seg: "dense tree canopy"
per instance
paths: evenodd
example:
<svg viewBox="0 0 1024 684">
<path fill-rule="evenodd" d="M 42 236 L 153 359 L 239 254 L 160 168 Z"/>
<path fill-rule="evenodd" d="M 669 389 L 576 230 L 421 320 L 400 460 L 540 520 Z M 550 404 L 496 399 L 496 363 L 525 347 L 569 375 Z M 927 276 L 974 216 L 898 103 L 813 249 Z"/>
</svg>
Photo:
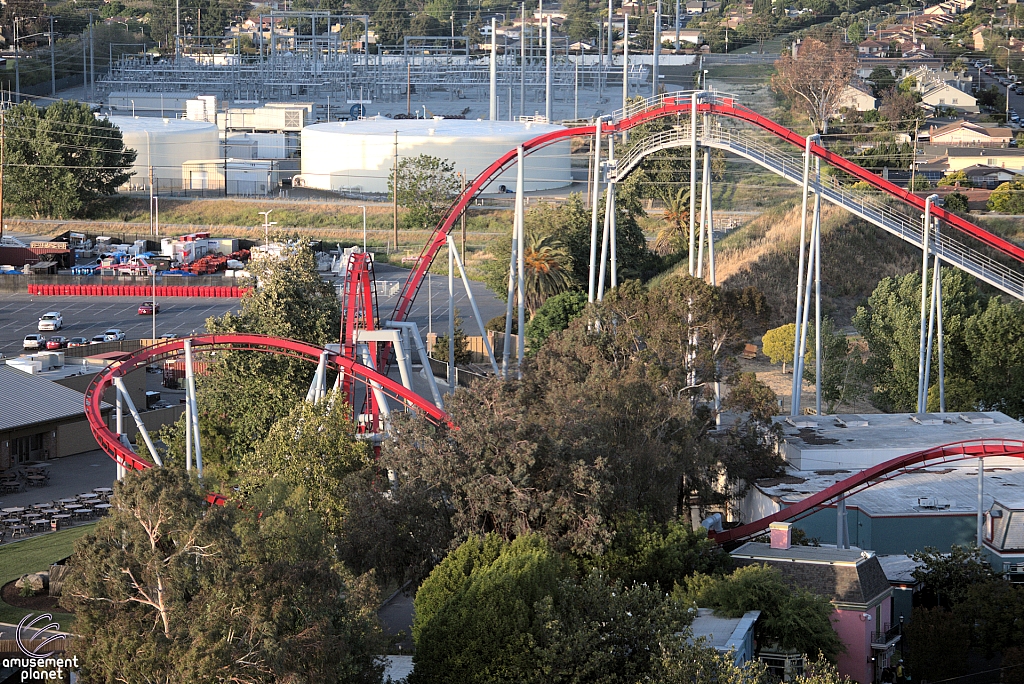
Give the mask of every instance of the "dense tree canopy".
<svg viewBox="0 0 1024 684">
<path fill-rule="evenodd" d="M 103 682 L 234 681 L 252 683 L 333 681 L 380 682 L 383 668 L 376 657 L 383 645 L 373 615 L 374 598 L 349 576 L 339 573 L 324 552 L 329 546 L 302 544 L 301 538 L 316 535 L 317 521 L 302 517 L 302 508 L 286 510 L 286 501 L 264 509 L 262 516 L 233 507 L 210 508 L 196 480 L 180 469 L 156 468 L 131 474 L 117 484 L 110 514 L 75 545 L 62 600 L 76 613 L 75 634 L 68 655 L 78 655 L 85 680 Z M 289 522 L 280 525 L 279 510 Z"/>
<path fill-rule="evenodd" d="M 39 218 L 83 218 L 98 199 L 112 194 L 131 177 L 127 172 L 135 159 L 135 150 L 125 150 L 120 131 L 108 121 L 95 118 L 88 105 L 62 99 L 41 110 L 31 103 L 22 103 L 5 112 L 4 162 L 5 174 L 3 181 L 5 200 L 15 212 Z"/>
</svg>

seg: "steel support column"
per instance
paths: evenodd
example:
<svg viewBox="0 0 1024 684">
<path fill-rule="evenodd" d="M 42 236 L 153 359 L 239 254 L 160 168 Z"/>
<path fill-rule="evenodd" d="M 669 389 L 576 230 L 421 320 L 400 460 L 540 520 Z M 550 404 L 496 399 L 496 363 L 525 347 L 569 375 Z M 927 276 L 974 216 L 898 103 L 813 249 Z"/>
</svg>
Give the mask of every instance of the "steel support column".
<svg viewBox="0 0 1024 684">
<path fill-rule="evenodd" d="M 794 375 L 791 385 L 791 406 L 790 415 L 797 415 L 801 385 L 801 381 L 797 373 L 799 362 L 799 351 L 801 335 L 801 323 L 803 315 L 803 300 L 804 244 L 806 239 L 808 198 L 810 173 L 811 145 L 818 136 L 812 135 L 807 137 L 805 143 L 801 217 L 800 240 L 798 246 L 798 278 L 796 298 L 796 311 L 795 322 L 793 371 Z"/>
<path fill-rule="evenodd" d="M 695 275 L 695 225 L 696 203 L 696 175 L 697 153 L 697 114 L 698 94 L 695 90 L 691 95 L 691 124 L 690 189 L 689 231 L 688 242 L 688 272 L 691 277 Z"/>
<path fill-rule="evenodd" d="M 595 124 L 593 180 L 591 191 L 592 205 L 590 254 L 588 300 L 590 303 L 595 302 L 598 228 L 600 178 L 601 125 L 601 118 L 597 118 Z M 519 151 L 521 169 L 522 149 L 520 146 Z"/>
<path fill-rule="evenodd" d="M 919 354 L 917 413 L 926 413 L 926 405 L 928 374 L 928 370 L 925 366 L 926 358 L 926 341 L 927 311 L 928 301 L 927 297 L 928 289 L 927 275 L 930 244 L 929 234 L 931 227 L 931 205 L 939 197 L 933 194 L 926 198 L 922 234 L 922 273 L 920 317 Z"/>
</svg>

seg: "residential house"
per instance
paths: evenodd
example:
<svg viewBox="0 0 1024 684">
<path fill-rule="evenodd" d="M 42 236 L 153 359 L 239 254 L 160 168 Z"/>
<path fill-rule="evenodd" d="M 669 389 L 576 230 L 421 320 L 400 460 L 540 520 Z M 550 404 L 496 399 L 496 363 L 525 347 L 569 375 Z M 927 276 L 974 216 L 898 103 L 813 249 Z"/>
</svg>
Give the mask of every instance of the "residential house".
<svg viewBox="0 0 1024 684">
<path fill-rule="evenodd" d="M 976 164 L 963 169 L 963 171 L 968 177 L 973 187 L 992 190 L 1002 183 L 1013 180 L 1022 173 L 1014 170 L 991 166 L 983 164 Z"/>
<path fill-rule="evenodd" d="M 858 55 L 885 56 L 890 44 L 875 40 L 866 40 L 858 44 Z"/>
<path fill-rule="evenodd" d="M 960 120 L 939 127 L 933 126 L 928 129 L 928 140 L 930 144 L 946 146 L 1007 147 L 1013 138 L 1013 132 L 1010 128 L 988 127 L 964 120 Z"/>
<path fill-rule="evenodd" d="M 1011 582 L 1024 583 L 1024 498 L 1000 492 L 990 508 L 985 514 L 983 522 L 983 534 L 982 545 L 995 571 L 1007 573 L 1007 577 Z"/>
<path fill-rule="evenodd" d="M 951 108 L 965 112 L 978 112 L 977 98 L 946 83 L 936 83 L 921 92 L 922 104 L 930 109 L 943 108 Z"/>
<path fill-rule="evenodd" d="M 841 676 L 848 676 L 856 682 L 867 684 L 877 681 L 883 669 L 889 666 L 895 655 L 895 648 L 900 639 L 898 620 L 893 626 L 892 607 L 893 591 L 874 552 L 853 548 L 793 546 L 791 542 L 791 525 L 787 523 L 772 523 L 770 533 L 771 544 L 748 542 L 732 553 L 733 563 L 738 566 L 767 564 L 778 570 L 789 583 L 830 599 L 834 607 L 833 626 L 847 651 L 839 656 L 838 668 Z"/>
<path fill-rule="evenodd" d="M 701 45 L 705 42 L 701 31 L 697 29 L 681 29 L 679 32 L 679 37 L 681 42 L 690 43 L 694 45 Z"/>
<path fill-rule="evenodd" d="M 716 2 L 712 0 L 690 0 L 685 4 L 686 14 L 692 16 L 698 16 L 706 13 L 719 11 L 721 7 L 721 2 Z"/>
<path fill-rule="evenodd" d="M 953 172 L 967 169 L 969 167 L 980 164 L 1024 173 L 1024 149 L 1008 148 L 962 148 L 952 147 L 947 150 L 946 156 L 948 161 L 948 171 Z"/>
<path fill-rule="evenodd" d="M 870 87 L 861 82 L 852 82 L 846 86 L 840 96 L 839 105 L 840 111 L 844 108 L 860 112 L 869 111 L 876 109 L 878 101 L 874 96 Z"/>
<path fill-rule="evenodd" d="M 755 655 L 754 627 L 762 611 L 747 611 L 742 617 L 732 618 L 717 616 L 712 609 L 698 608 L 696 616 L 690 626 L 693 641 L 702 639 L 709 645 L 714 647 L 719 653 L 731 655 L 736 665 L 741 665 L 754 659 Z"/>
<path fill-rule="evenodd" d="M 991 30 L 979 25 L 972 30 L 972 36 L 974 49 L 977 51 L 985 51 L 985 31 Z"/>
</svg>

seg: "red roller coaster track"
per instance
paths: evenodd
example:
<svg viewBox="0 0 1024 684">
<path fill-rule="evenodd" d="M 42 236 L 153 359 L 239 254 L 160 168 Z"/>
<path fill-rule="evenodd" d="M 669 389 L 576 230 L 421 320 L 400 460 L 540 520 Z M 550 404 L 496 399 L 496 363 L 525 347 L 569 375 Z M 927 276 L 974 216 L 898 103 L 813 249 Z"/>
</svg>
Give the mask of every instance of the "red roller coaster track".
<svg viewBox="0 0 1024 684">
<path fill-rule="evenodd" d="M 903 456 L 866 470 L 763 519 L 713 535 L 718 543 L 732 547 L 763 532 L 773 522 L 798 520 L 826 506 L 840 496 L 852 494 L 899 475 L 937 464 L 988 456 L 1024 457 L 1024 441 L 988 440 L 949 444 Z M 101 398 L 114 379 L 149 363 L 181 353 L 185 340 L 177 339 L 130 354 L 98 374 L 86 391 L 86 413 L 94 436 L 105 452 L 126 468 L 140 470 L 152 466 L 120 443 L 117 435 L 107 427 L 101 413 Z M 457 219 L 477 194 L 516 162 L 517 150 L 511 150 L 482 172 L 452 206 L 437 227 L 406 282 L 394 312 L 394 320 L 405 320 L 425 275 Z M 323 349 L 300 342 L 257 335 L 213 335 L 191 338 L 196 351 L 231 349 L 260 351 L 318 362 Z M 448 420 L 445 413 L 420 396 L 346 356 L 332 353 L 328 358 L 331 367 L 364 384 L 378 383 L 384 391 L 438 423 Z M 724 116 L 747 122 L 803 150 L 806 139 L 728 98 L 722 97 L 698 104 L 698 112 Z M 814 143 L 809 149 L 815 156 L 922 212 L 926 201 Z M 690 96 L 664 96 L 654 105 L 606 126 L 605 132 L 622 132 L 656 119 L 690 113 Z M 931 207 L 934 215 L 951 227 L 1020 262 L 1024 262 L 1024 250 L 939 207 Z M 595 135 L 594 125 L 546 133 L 522 144 L 526 155 L 569 137 Z M 372 309 L 365 281 L 368 276 L 367 268 L 352 268 L 349 297 L 353 313 L 360 302 L 364 315 Z M 344 324 L 350 332 L 357 325 L 352 312 Z"/>
<path fill-rule="evenodd" d="M 145 348 L 121 358 L 96 375 L 85 392 L 85 411 L 92 432 L 100 447 L 112 458 L 126 469 L 141 470 L 153 466 L 121 443 L 116 433 L 109 429 L 101 411 L 102 396 L 111 386 L 115 377 L 121 377 L 138 368 L 159 360 L 178 355 L 183 352 L 185 339 L 173 339 L 161 344 Z M 323 349 L 300 341 L 248 334 L 209 335 L 190 338 L 195 352 L 230 350 L 247 350 L 299 358 L 317 364 Z M 446 414 L 431 403 L 383 375 L 339 354 L 329 353 L 328 366 L 364 384 L 378 383 L 386 394 L 399 399 L 412 409 L 420 411 L 430 420 L 440 423 L 447 420 Z"/>
<path fill-rule="evenodd" d="M 405 320 L 425 275 L 437 253 L 446 243 L 447 235 L 461 214 L 481 191 L 516 162 L 517 150 L 513 149 L 506 153 L 478 175 L 474 181 L 453 204 L 422 251 L 416 266 L 410 273 L 392 316 L 393 320 Z M 698 103 L 698 112 L 723 116 L 749 123 L 802 150 L 806 144 L 805 138 L 741 105 L 731 98 L 719 96 L 712 102 Z M 813 155 L 900 201 L 922 212 L 926 201 L 813 142 L 810 149 Z M 602 127 L 605 133 L 621 132 L 660 118 L 688 114 L 691 109 L 691 96 L 663 95 L 656 104 L 633 115 Z M 940 207 L 932 206 L 932 214 L 949 226 L 1024 264 L 1024 248 L 1007 241 Z M 595 126 L 584 126 L 545 133 L 522 144 L 524 154 L 529 154 L 566 138 L 595 135 Z"/>
<path fill-rule="evenodd" d="M 762 519 L 711 535 L 720 544 L 727 547 L 733 547 L 762 533 L 771 523 L 798 520 L 822 509 L 842 495 L 851 495 L 900 475 L 943 463 L 995 456 L 1024 458 L 1024 440 L 972 440 L 944 445 L 901 456 L 863 471 Z"/>
</svg>

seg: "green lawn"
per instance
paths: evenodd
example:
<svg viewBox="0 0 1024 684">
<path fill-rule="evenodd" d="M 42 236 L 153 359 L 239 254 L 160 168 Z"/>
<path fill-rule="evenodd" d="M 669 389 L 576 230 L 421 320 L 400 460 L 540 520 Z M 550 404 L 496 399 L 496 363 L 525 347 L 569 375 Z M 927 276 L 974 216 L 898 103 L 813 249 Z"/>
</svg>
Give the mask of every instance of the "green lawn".
<svg viewBox="0 0 1024 684">
<path fill-rule="evenodd" d="M 33 538 L 4 545 L 0 550 L 0 586 L 18 578 L 25 574 L 47 570 L 52 563 L 72 555 L 75 540 L 92 530 L 95 523 L 38 536 Z M 14 607 L 0 600 L 0 622 L 16 623 L 30 611 Z M 55 612 L 54 617 L 63 629 L 68 629 L 73 619 L 72 615 Z"/>
</svg>

